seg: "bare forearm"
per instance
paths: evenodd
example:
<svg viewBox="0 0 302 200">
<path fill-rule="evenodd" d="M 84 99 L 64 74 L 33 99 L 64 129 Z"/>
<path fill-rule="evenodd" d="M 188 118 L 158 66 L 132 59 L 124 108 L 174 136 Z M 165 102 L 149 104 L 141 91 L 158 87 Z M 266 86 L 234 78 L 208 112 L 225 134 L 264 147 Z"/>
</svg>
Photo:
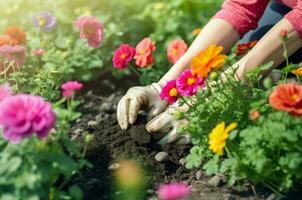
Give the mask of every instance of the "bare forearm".
<svg viewBox="0 0 302 200">
<path fill-rule="evenodd" d="M 167 72 L 159 82 L 159 84 L 163 86 L 167 81 L 177 78 L 180 74 L 183 71 L 187 68 L 190 67 L 191 61 L 200 51 L 205 50 L 209 46 L 213 44 L 220 45 L 224 47 L 224 53 L 230 52 L 229 51 L 239 38 L 238 34 L 232 26 L 227 22 L 223 20 L 219 19 L 213 19 L 201 30 L 203 31 L 199 34 L 183 57 Z"/>
</svg>

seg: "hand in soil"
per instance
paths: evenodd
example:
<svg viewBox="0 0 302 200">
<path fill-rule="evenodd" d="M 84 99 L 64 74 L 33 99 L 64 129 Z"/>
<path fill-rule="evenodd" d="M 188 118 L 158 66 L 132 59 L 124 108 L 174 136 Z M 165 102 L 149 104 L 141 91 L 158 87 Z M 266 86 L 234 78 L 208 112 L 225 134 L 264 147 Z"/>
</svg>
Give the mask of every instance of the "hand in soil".
<svg viewBox="0 0 302 200">
<path fill-rule="evenodd" d="M 186 120 L 177 120 L 175 114 L 181 110 L 183 110 L 186 108 L 182 108 L 172 105 L 174 106 L 171 106 L 162 113 L 157 116 L 149 122 L 147 123 L 146 128 L 149 133 L 153 134 L 157 138 L 163 137 L 159 140 L 158 144 L 174 143 L 181 144 L 187 144 L 191 141 L 189 135 L 180 135 L 179 128 L 183 125 L 187 123 Z"/>
<path fill-rule="evenodd" d="M 154 83 L 153 84 L 145 87 L 134 87 L 130 88 L 124 97 L 119 101 L 117 109 L 117 116 L 118 122 L 120 126 L 124 130 L 128 128 L 129 124 L 134 124 L 137 118 L 138 113 L 141 109 L 145 108 L 152 109 L 149 111 L 149 115 L 155 116 L 157 115 L 165 109 L 167 105 L 167 103 L 163 101 L 161 101 L 159 95 L 161 88 L 158 84 Z"/>
</svg>

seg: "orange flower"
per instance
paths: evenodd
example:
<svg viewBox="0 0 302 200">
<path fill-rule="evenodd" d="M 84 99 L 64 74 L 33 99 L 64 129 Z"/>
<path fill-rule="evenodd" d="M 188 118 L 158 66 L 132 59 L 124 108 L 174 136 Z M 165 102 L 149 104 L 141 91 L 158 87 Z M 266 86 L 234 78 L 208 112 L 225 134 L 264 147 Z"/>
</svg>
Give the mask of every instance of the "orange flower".
<svg viewBox="0 0 302 200">
<path fill-rule="evenodd" d="M 297 84 L 291 83 L 285 83 L 287 84 L 282 84 L 276 87 L 276 88 L 270 96 L 269 99 L 271 106 L 276 109 L 285 111 L 294 116 L 302 116 L 302 86 Z"/>
<path fill-rule="evenodd" d="M 168 48 L 167 49 L 167 56 L 169 61 L 173 64 L 174 64 L 184 55 L 188 48 L 188 46 L 185 42 L 184 40 L 180 39 L 175 39 L 170 43 Z"/>
<path fill-rule="evenodd" d="M 192 33 L 193 36 L 197 36 L 202 30 L 201 28 L 197 28 L 193 30 Z"/>
<path fill-rule="evenodd" d="M 282 38 L 286 38 L 288 34 L 288 31 L 286 29 L 282 29 L 280 32 L 280 37 Z"/>
<path fill-rule="evenodd" d="M 5 35 L 0 35 L 0 46 L 6 45 L 10 44 L 10 40 L 9 36 Z"/>
<path fill-rule="evenodd" d="M 136 60 L 136 64 L 142 68 L 146 67 L 154 63 L 154 59 L 152 54 L 155 50 L 155 45 L 150 38 L 144 38 L 136 47 L 136 54 L 134 58 Z"/>
<path fill-rule="evenodd" d="M 249 114 L 249 118 L 254 121 L 258 119 L 260 116 L 260 112 L 256 110 L 257 111 L 250 111 Z"/>
<path fill-rule="evenodd" d="M 10 37 L 11 45 L 19 45 L 24 44 L 26 39 L 26 35 L 24 31 L 21 28 L 17 27 L 10 27 L 4 30 L 6 31 L 4 31 L 5 35 L 6 35 Z"/>
<path fill-rule="evenodd" d="M 296 75 L 297 76 L 302 76 L 302 66 L 300 66 L 300 67 L 292 71 L 292 73 Z"/>
<path fill-rule="evenodd" d="M 239 56 L 247 54 L 249 50 L 251 50 L 257 43 L 256 39 L 255 41 L 247 42 L 249 43 L 238 44 L 237 47 L 236 56 Z"/>
<path fill-rule="evenodd" d="M 223 46 L 211 45 L 205 50 L 201 52 L 194 58 L 193 58 L 191 66 L 193 74 L 197 74 L 199 77 L 203 78 L 207 77 L 209 72 L 213 69 L 220 69 L 225 63 L 227 56 L 221 54 L 223 50 Z"/>
</svg>

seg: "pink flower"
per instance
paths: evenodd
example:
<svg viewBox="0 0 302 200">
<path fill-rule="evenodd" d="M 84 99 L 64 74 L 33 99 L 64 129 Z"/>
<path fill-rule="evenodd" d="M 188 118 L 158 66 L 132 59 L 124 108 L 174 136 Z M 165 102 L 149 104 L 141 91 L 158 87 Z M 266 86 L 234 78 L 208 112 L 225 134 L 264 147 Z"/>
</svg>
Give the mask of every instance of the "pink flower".
<svg viewBox="0 0 302 200">
<path fill-rule="evenodd" d="M 113 59 L 113 65 L 115 68 L 124 69 L 126 68 L 128 64 L 133 58 L 135 56 L 136 50 L 128 44 L 123 44 L 115 51 Z"/>
<path fill-rule="evenodd" d="M 41 55 L 45 54 L 45 50 L 43 49 L 35 49 L 33 50 L 32 51 L 32 55 L 37 56 L 43 56 Z"/>
<path fill-rule="evenodd" d="M 0 47 L 0 71 L 4 71 L 4 67 L 5 61 L 12 62 L 14 62 L 13 67 L 14 65 L 15 69 L 20 69 L 25 62 L 26 53 L 24 52 L 26 51 L 24 47 L 16 45 L 17 46 L 6 45 L 4 45 Z"/>
<path fill-rule="evenodd" d="M 155 50 L 156 48 L 154 42 L 149 38 L 144 38 L 136 47 L 136 54 L 134 58 L 136 60 L 136 64 L 142 68 L 146 67 L 154 63 L 154 59 L 152 54 Z"/>
<path fill-rule="evenodd" d="M 10 87 L 9 84 L 6 83 L 0 86 L 0 102 L 6 98 L 7 97 L 12 95 L 12 92 Z"/>
<path fill-rule="evenodd" d="M 102 23 L 96 18 L 92 16 L 83 16 L 74 22 L 74 26 L 80 29 L 80 38 L 83 39 L 87 39 L 89 47 L 94 47 L 96 48 L 99 47 L 100 43 L 101 43 L 104 36 L 103 29 L 104 29 Z"/>
<path fill-rule="evenodd" d="M 190 187 L 187 185 L 183 183 L 173 183 L 169 184 L 161 185 L 158 191 L 158 195 L 161 200 L 174 200 L 187 197 L 190 193 Z"/>
<path fill-rule="evenodd" d="M 172 80 L 168 82 L 163 88 L 160 94 L 160 96 L 161 100 L 165 100 L 168 101 L 169 104 L 173 104 L 178 100 L 179 94 L 176 87 L 176 81 L 174 80 Z"/>
<path fill-rule="evenodd" d="M 61 86 L 61 87 L 63 90 L 63 96 L 67 98 L 75 96 L 74 95 L 75 91 L 81 90 L 83 86 L 83 84 L 77 81 L 70 81 L 63 83 Z"/>
<path fill-rule="evenodd" d="M 185 40 L 180 39 L 176 39 L 171 42 L 167 49 L 167 56 L 169 60 L 172 64 L 174 64 L 184 55 L 188 48 L 188 45 L 183 41 Z"/>
<path fill-rule="evenodd" d="M 35 133 L 37 134 L 38 138 L 43 139 L 47 137 L 50 129 L 54 127 L 55 123 L 55 115 L 53 111 L 50 103 L 45 101 L 42 97 L 35 96 L 24 94 L 19 94 L 21 95 L 10 96 L 4 99 L 0 104 L 0 124 L 2 125 L 4 138 L 15 144 L 19 143 L 23 139 L 32 135 Z"/>
<path fill-rule="evenodd" d="M 192 96 L 196 94 L 199 88 L 200 87 L 204 87 L 205 85 L 205 80 L 204 78 L 200 78 L 196 75 L 198 74 L 193 75 L 191 70 L 190 69 L 186 69 L 176 81 L 176 86 L 178 91 L 181 96 Z"/>
</svg>

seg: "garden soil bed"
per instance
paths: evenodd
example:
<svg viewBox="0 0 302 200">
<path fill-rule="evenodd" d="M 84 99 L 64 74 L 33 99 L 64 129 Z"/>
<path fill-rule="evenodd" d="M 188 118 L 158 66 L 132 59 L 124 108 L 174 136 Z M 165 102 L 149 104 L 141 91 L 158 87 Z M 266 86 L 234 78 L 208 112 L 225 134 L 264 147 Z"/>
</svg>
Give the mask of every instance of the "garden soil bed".
<svg viewBox="0 0 302 200">
<path fill-rule="evenodd" d="M 82 134 L 88 132 L 94 136 L 93 140 L 87 148 L 87 159 L 95 167 L 82 170 L 81 175 L 74 177 L 73 182 L 75 182 L 81 187 L 84 192 L 85 199 L 96 200 L 118 199 L 119 191 L 113 191 L 112 186 L 113 182 L 112 173 L 115 170 L 110 169 L 117 160 L 123 158 L 134 158 L 139 161 L 146 172 L 145 177 L 149 181 L 146 199 L 156 199 L 156 189 L 160 183 L 167 183 L 173 181 L 182 181 L 186 182 L 192 186 L 192 195 L 187 199 L 196 200 L 207 200 L 211 199 L 224 200 L 237 199 L 241 200 L 264 199 L 268 197 L 272 200 L 275 198 L 267 192 L 257 192 L 258 196 L 251 190 L 251 186 L 247 184 L 242 185 L 239 192 L 238 187 L 228 188 L 223 182 L 216 187 L 209 184 L 210 177 L 206 176 L 202 171 L 192 170 L 188 170 L 183 166 L 183 161 L 190 148 L 190 145 L 171 145 L 157 146 L 145 129 L 146 118 L 142 115 L 136 124 L 124 131 L 119 128 L 116 117 L 116 104 L 123 93 L 131 86 L 135 85 L 135 81 L 130 81 L 133 79 L 127 79 L 116 81 L 109 74 L 101 76 L 97 81 L 87 84 L 86 89 L 82 96 L 83 103 L 78 110 L 84 114 L 81 119 L 76 122 L 71 132 L 72 137 L 81 138 Z M 156 161 L 155 155 L 160 152 L 165 152 L 169 155 L 166 160 L 162 162 Z"/>
</svg>

